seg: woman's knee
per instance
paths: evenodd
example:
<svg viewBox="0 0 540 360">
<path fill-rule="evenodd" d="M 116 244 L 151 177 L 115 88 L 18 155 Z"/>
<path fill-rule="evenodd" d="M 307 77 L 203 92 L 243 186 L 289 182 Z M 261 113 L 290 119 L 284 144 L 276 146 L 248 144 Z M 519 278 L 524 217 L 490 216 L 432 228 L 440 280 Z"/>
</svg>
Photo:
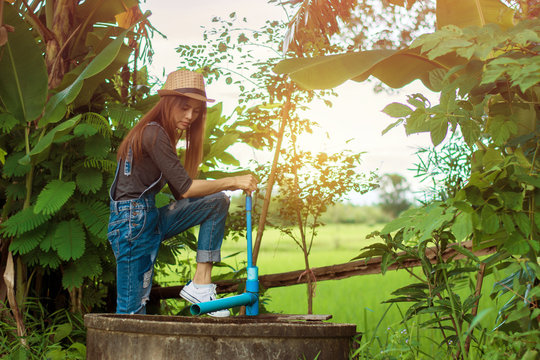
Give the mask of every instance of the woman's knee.
<svg viewBox="0 0 540 360">
<path fill-rule="evenodd" d="M 230 204 L 230 198 L 224 192 L 220 192 L 213 195 L 216 202 L 216 207 L 217 209 L 222 211 L 223 212 L 228 212 L 228 211 Z"/>
</svg>

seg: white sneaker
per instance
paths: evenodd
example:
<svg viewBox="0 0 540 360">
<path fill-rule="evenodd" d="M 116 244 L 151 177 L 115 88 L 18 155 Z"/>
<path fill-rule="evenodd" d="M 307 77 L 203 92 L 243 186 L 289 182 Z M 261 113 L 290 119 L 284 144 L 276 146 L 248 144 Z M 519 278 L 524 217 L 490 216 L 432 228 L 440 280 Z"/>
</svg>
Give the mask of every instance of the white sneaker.
<svg viewBox="0 0 540 360">
<path fill-rule="evenodd" d="M 212 284 L 208 287 L 195 288 L 193 281 L 189 281 L 182 289 L 180 293 L 180 296 L 189 302 L 193 304 L 197 304 L 203 302 L 212 301 L 217 299 L 216 294 L 216 284 Z M 214 317 L 226 317 L 230 316 L 230 311 L 227 309 L 223 309 L 212 312 L 209 312 L 208 315 Z"/>
</svg>

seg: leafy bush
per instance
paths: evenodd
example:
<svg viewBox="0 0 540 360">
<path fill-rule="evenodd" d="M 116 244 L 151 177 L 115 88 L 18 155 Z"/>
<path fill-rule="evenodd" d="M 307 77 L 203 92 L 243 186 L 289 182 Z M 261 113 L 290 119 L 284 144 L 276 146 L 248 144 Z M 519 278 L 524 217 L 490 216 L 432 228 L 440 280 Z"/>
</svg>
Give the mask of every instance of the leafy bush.
<svg viewBox="0 0 540 360">
<path fill-rule="evenodd" d="M 17 336 L 17 327 L 14 320 L 11 316 L 7 307 L 2 306 L 0 312 L 0 358 L 8 360 L 15 359 L 40 359 L 61 360 L 68 359 L 73 360 L 86 358 L 86 348 L 85 344 L 86 334 L 83 320 L 81 315 L 73 314 L 65 309 L 58 310 L 50 314 L 38 299 L 29 298 L 25 306 L 25 312 L 23 316 L 23 320 L 26 326 L 26 335 L 21 337 Z"/>
</svg>

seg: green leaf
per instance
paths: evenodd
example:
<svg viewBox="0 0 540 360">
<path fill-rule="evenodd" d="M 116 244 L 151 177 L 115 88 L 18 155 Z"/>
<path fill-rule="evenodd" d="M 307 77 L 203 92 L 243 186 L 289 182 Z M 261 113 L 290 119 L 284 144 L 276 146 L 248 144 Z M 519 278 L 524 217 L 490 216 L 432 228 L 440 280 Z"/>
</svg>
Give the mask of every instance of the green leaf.
<svg viewBox="0 0 540 360">
<path fill-rule="evenodd" d="M 9 249 L 11 251 L 15 254 L 24 254 L 28 253 L 37 247 L 47 232 L 47 226 L 41 226 L 33 230 L 25 233 L 20 236 L 14 238 L 10 244 Z"/>
<path fill-rule="evenodd" d="M 434 146 L 439 145 L 446 137 L 448 130 L 448 120 L 444 117 L 440 117 L 436 116 L 430 120 L 430 132 L 431 140 Z"/>
<path fill-rule="evenodd" d="M 412 112 L 412 110 L 407 106 L 400 103 L 394 102 L 385 107 L 382 111 L 388 115 L 395 118 L 399 118 L 409 116 Z"/>
<path fill-rule="evenodd" d="M 54 342 L 57 343 L 61 341 L 63 339 L 70 335 L 73 329 L 71 323 L 65 323 L 56 326 L 54 334 Z"/>
<path fill-rule="evenodd" d="M 82 168 L 77 174 L 76 178 L 76 182 L 77 186 L 81 193 L 85 194 L 85 195 L 91 192 L 95 193 L 101 188 L 103 181 L 103 177 L 102 173 L 98 169 L 90 168 Z"/>
<path fill-rule="evenodd" d="M 13 5 L 5 2 L 3 23 L 14 26 L 16 31 L 8 33 L 8 42 L 0 48 L 0 99 L 10 113 L 21 122 L 29 122 L 34 120 L 42 113 L 48 93 L 48 76 L 41 46 L 36 40 L 33 33 L 36 30 L 31 28 L 28 23 L 23 20 Z"/>
<path fill-rule="evenodd" d="M 399 125 L 403 123 L 403 119 L 401 119 L 389 125 L 382 131 L 382 135 L 384 135 L 389 131 Z"/>
<path fill-rule="evenodd" d="M 480 217 L 482 229 L 485 233 L 490 234 L 494 234 L 499 228 L 499 220 L 497 215 L 493 209 L 488 205 L 482 206 L 481 215 L 481 219 Z"/>
<path fill-rule="evenodd" d="M 88 251 L 79 259 L 75 262 L 70 263 L 66 268 L 63 275 L 62 282 L 64 288 L 71 289 L 75 287 L 79 287 L 82 285 L 85 278 L 92 278 L 101 275 L 103 270 L 101 264 L 100 259 L 98 254 Z"/>
<path fill-rule="evenodd" d="M 26 194 L 26 188 L 25 184 L 21 182 L 16 182 L 18 183 L 12 183 L 6 186 L 6 195 L 13 198 L 15 200 L 20 200 L 25 198 Z"/>
<path fill-rule="evenodd" d="M 71 262 L 65 269 L 63 273 L 62 280 L 62 284 L 65 289 L 72 290 L 70 289 L 81 287 L 83 283 L 85 276 L 85 271 L 81 267 L 77 266 L 77 262 Z"/>
<path fill-rule="evenodd" d="M 90 158 L 99 159 L 105 159 L 109 155 L 110 143 L 110 139 L 103 137 L 100 133 L 90 137 L 86 141 L 84 147 L 84 154 Z"/>
<path fill-rule="evenodd" d="M 70 132 L 73 127 L 80 121 L 81 115 L 77 115 L 71 119 L 65 121 L 58 125 L 41 138 L 34 148 L 30 151 L 28 155 L 23 158 L 19 161 L 22 164 L 26 165 L 31 163 L 34 164 L 38 162 L 42 158 L 47 156 L 50 149 L 54 141 L 58 139 L 64 135 Z"/>
<path fill-rule="evenodd" d="M 49 123 L 59 122 L 66 112 L 58 110 L 72 103 L 79 94 L 83 87 L 84 81 L 98 74 L 106 69 L 117 57 L 120 50 L 124 44 L 124 38 L 130 30 L 129 28 L 121 33 L 100 52 L 95 57 L 87 66 L 83 64 L 84 68 L 78 77 L 67 87 L 53 96 L 47 103 L 44 115 L 40 121 L 38 126 L 42 127 Z M 144 20 L 145 16 L 139 20 Z"/>
<path fill-rule="evenodd" d="M 3 176 L 8 178 L 13 177 L 20 177 L 25 175 L 31 170 L 31 166 L 28 164 L 21 164 L 20 161 L 26 155 L 22 152 L 16 152 L 18 153 L 13 153 L 8 156 L 6 160 L 2 170 Z"/>
<path fill-rule="evenodd" d="M 86 228 L 93 234 L 100 238 L 104 239 L 107 235 L 107 231 L 109 216 L 109 208 L 103 203 L 99 201 L 93 202 L 79 202 L 75 204 L 75 208 L 79 217 Z"/>
<path fill-rule="evenodd" d="M 473 253 L 467 249 L 461 246 L 457 245 L 454 245 L 450 247 L 458 252 L 475 261 L 476 262 L 480 262 L 480 259 Z"/>
<path fill-rule="evenodd" d="M 518 211 L 522 209 L 523 206 L 524 194 L 520 192 L 503 192 L 499 194 L 501 198 L 506 207 L 512 210 Z"/>
<path fill-rule="evenodd" d="M 35 214 L 42 213 L 51 215 L 57 212 L 69 199 L 72 196 L 75 189 L 75 182 L 64 182 L 60 180 L 51 180 L 39 194 L 34 210 Z"/>
<path fill-rule="evenodd" d="M 96 134 L 98 130 L 92 125 L 84 123 L 77 125 L 74 129 L 73 134 L 76 136 L 82 136 L 86 138 L 88 137 Z"/>
<path fill-rule="evenodd" d="M 452 204 L 453 206 L 462 211 L 468 213 L 472 213 L 474 212 L 474 208 L 468 203 L 464 201 L 454 201 Z"/>
<path fill-rule="evenodd" d="M 55 232 L 52 245 L 62 260 L 68 260 L 72 259 L 75 260 L 81 257 L 85 249 L 85 233 L 80 223 L 74 219 L 69 221 L 64 221 L 59 224 Z"/>
<path fill-rule="evenodd" d="M 10 217 L 2 224 L 2 228 L 1 233 L 7 236 L 18 236 L 26 232 L 34 229 L 48 221 L 51 217 L 50 215 L 42 213 L 34 214 L 34 208 L 35 207 L 31 206 L 18 212 Z"/>
<path fill-rule="evenodd" d="M 222 164 L 235 166 L 239 167 L 240 165 L 240 161 L 238 160 L 232 155 L 228 152 L 223 152 L 222 154 L 217 156 L 217 158 Z"/>
<path fill-rule="evenodd" d="M 524 237 L 528 237 L 530 235 L 531 229 L 531 223 L 529 218 L 526 213 L 520 212 L 518 213 L 514 213 L 513 217 L 516 224 L 521 231 L 523 233 Z"/>
<path fill-rule="evenodd" d="M 226 149 L 232 145 L 238 140 L 239 136 L 238 134 L 231 134 L 231 135 L 217 139 L 211 146 L 209 153 L 204 155 L 204 159 L 211 159 L 215 157 L 220 156 Z"/>
<path fill-rule="evenodd" d="M 454 223 L 451 227 L 451 230 L 455 237 L 456 241 L 460 242 L 466 240 L 469 235 L 471 235 L 473 228 L 471 213 L 462 212 L 458 214 Z"/>
<path fill-rule="evenodd" d="M 509 214 L 505 213 L 504 212 L 501 217 L 504 229 L 509 234 L 514 232 L 515 230 L 515 224 L 512 218 Z"/>
<path fill-rule="evenodd" d="M 39 255 L 39 262 L 43 267 L 47 267 L 52 269 L 56 269 L 60 266 L 61 262 L 61 261 L 59 257 L 55 251 L 49 251 L 43 253 Z"/>
<path fill-rule="evenodd" d="M 0 113 L 0 129 L 1 129 L 3 133 L 9 133 L 19 122 L 14 116 L 9 113 Z"/>
<path fill-rule="evenodd" d="M 518 232 L 514 232 L 509 236 L 504 245 L 507 250 L 513 255 L 523 255 L 528 252 L 530 248 L 528 243 L 526 239 L 520 234 Z"/>
</svg>

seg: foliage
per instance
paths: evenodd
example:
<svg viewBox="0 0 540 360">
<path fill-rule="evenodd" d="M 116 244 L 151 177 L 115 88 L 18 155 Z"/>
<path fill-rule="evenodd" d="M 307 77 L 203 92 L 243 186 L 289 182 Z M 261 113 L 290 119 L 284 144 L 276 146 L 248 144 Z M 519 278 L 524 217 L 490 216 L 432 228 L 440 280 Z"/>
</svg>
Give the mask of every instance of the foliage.
<svg viewBox="0 0 540 360">
<path fill-rule="evenodd" d="M 287 72 L 304 86 L 310 88 L 334 86 L 348 79 L 362 81 L 372 74 L 392 87 L 400 86 L 419 78 L 428 88 L 440 92 L 440 102 L 432 106 L 421 93 L 409 96 L 407 105 L 395 103 L 388 105 L 383 111 L 397 120 L 384 131 L 403 123 L 407 134 L 429 132 L 434 146 L 439 146 L 451 134 L 451 143 L 461 144 L 447 153 L 433 150 L 443 162 L 422 166 L 420 176 L 429 177 L 431 171 L 452 170 L 444 179 L 444 195 L 420 208 L 408 210 L 378 233 L 385 243 L 368 246 L 359 258 L 381 255 L 383 273 L 392 264 L 401 264 L 413 260 L 421 262 L 422 272 L 417 283 L 396 290 L 389 302 L 403 302 L 411 304 L 404 316 L 404 320 L 415 318 L 424 313 L 434 314 L 434 318 L 419 326 L 438 329 L 444 338 L 440 346 L 455 357 L 467 357 L 475 351 L 482 355 L 486 339 L 493 339 L 498 336 L 480 324 L 486 310 L 478 311 L 477 304 L 482 292 L 481 286 L 484 275 L 505 269 L 509 276 L 501 280 L 491 296 L 498 297 L 510 291 L 515 297 L 500 309 L 498 329 L 509 334 L 515 332 L 524 333 L 538 328 L 538 314 L 537 287 L 539 276 L 537 260 L 539 245 L 538 167 L 539 127 L 539 64 L 540 23 L 535 19 L 524 19 L 530 10 L 524 2 L 517 24 L 513 23 L 513 10 L 497 1 L 473 2 L 464 1 L 450 2 L 441 0 L 437 2 L 438 31 L 418 37 L 408 48 L 384 53 L 372 51 L 306 59 L 288 59 L 279 64 L 275 71 L 280 73 Z M 459 244 L 470 239 L 474 250 L 493 246 L 498 252 L 482 260 Z M 452 249 L 468 260 L 456 261 L 443 255 L 446 249 Z M 468 285 L 468 296 L 460 297 L 455 290 L 464 283 Z M 530 356 L 536 350 L 528 346 L 521 354 Z M 460 162 L 466 166 L 460 171 L 457 167 Z M 434 255 L 433 263 L 428 258 L 429 253 Z M 400 59 L 400 69 L 394 69 Z"/>
<path fill-rule="evenodd" d="M 290 0 L 281 2 L 280 5 L 290 5 L 296 12 L 289 24 L 287 33 L 284 40 L 284 47 L 289 46 L 298 56 L 307 53 L 305 43 L 315 42 L 318 37 L 329 43 L 334 42 L 348 44 L 348 49 L 374 49 L 393 48 L 405 46 L 414 38 L 427 30 L 434 30 L 434 24 L 435 2 L 430 0 L 426 1 L 407 0 L 405 10 L 405 0 L 384 1 L 376 0 L 365 0 L 357 2 L 347 1 L 337 1 L 315 2 Z"/>
<path fill-rule="evenodd" d="M 0 112 L 4 120 L 0 135 L 0 146 L 5 154 L 6 165 L 2 170 L 2 183 L 6 190 L 2 196 L 2 259 L 6 258 L 8 251 L 14 253 L 17 269 L 16 284 L 17 300 L 21 306 L 27 293 L 37 297 L 44 295 L 62 298 L 69 292 L 72 297 L 72 310 L 87 310 L 104 305 L 103 299 L 107 292 L 105 286 L 113 284 L 114 276 L 111 272 L 113 257 L 106 243 L 106 231 L 108 219 L 107 189 L 114 171 L 115 163 L 114 154 L 110 151 L 120 140 L 113 132 L 114 117 L 108 115 L 107 106 L 121 98 L 111 83 L 115 72 L 128 62 L 133 49 L 124 44 L 126 37 L 132 36 L 133 26 L 143 19 L 142 14 L 124 30 L 116 26 L 113 16 L 126 10 L 122 1 L 111 1 L 108 6 L 96 11 L 97 4 L 88 1 L 81 4 L 74 2 L 57 3 L 35 0 L 29 8 L 19 3 L 4 5 L 4 22 L 13 26 L 16 31 L 9 34 L 7 43 L 0 49 Z M 81 21 L 75 25 L 70 22 L 70 16 Z M 137 5 L 137 1 L 126 1 L 129 6 Z M 44 278 L 52 281 L 42 288 Z"/>
<path fill-rule="evenodd" d="M 408 133 L 430 131 L 434 146 L 440 144 L 450 131 L 471 149 L 464 153 L 456 150 L 453 162 L 470 153 L 470 176 L 465 184 L 456 187 L 445 201 L 433 201 L 421 208 L 408 211 L 385 227 L 380 234 L 385 242 L 384 246 L 370 248 L 364 255 L 372 256 L 377 253 L 383 255 L 383 272 L 390 263 L 416 259 L 422 263 L 423 275 L 416 284 L 396 290 L 389 301 L 412 303 L 403 320 L 429 312 L 435 315 L 434 319 L 419 326 L 439 328 L 445 339 L 441 345 L 453 354 L 468 354 L 468 341 L 476 343 L 479 351 L 484 351 L 482 340 L 496 335 L 479 326 L 482 315 L 474 310 L 479 295 L 476 284 L 468 279 L 485 266 L 491 271 L 506 267 L 510 277 L 501 281 L 494 291 L 494 298 L 510 290 L 516 297 L 500 309 L 499 329 L 506 332 L 526 332 L 538 328 L 537 286 L 539 270 L 537 263 L 539 229 L 538 184 L 538 143 L 539 79 L 538 45 L 540 30 L 539 21 L 524 21 L 505 31 L 494 25 L 477 28 L 444 27 L 440 31 L 421 37 L 412 44 L 433 59 L 450 53 L 468 60 L 467 64 L 453 67 L 442 77 L 439 85 L 441 92 L 439 104 L 428 107 L 420 94 L 409 97 L 409 106 L 393 116 L 402 119 Z M 498 251 L 495 255 L 481 260 L 458 245 L 451 244 L 471 239 L 475 250 L 494 245 Z M 443 258 L 442 254 L 449 246 L 469 259 L 465 264 Z M 464 280 L 470 283 L 470 295 L 462 300 L 453 290 Z M 437 262 L 432 265 L 426 257 L 430 245 L 437 254 Z M 522 354 L 534 352 L 534 347 L 523 347 Z M 446 178 L 450 184 L 453 180 L 450 172 Z M 516 276 L 526 270 L 527 276 Z"/>
<path fill-rule="evenodd" d="M 29 299 L 25 307 L 24 319 L 27 329 L 27 335 L 20 339 L 16 335 L 16 326 L 7 314 L 8 308 L 3 306 L 0 315 L 0 358 L 5 359 L 59 359 L 86 359 L 85 334 L 86 334 L 82 317 L 76 314 L 72 314 L 65 309 L 60 309 L 50 314 L 38 299 Z"/>
<path fill-rule="evenodd" d="M 311 270 L 309 262 L 309 256 L 318 227 L 324 225 L 321 221 L 321 216 L 330 206 L 335 204 L 352 191 L 364 193 L 376 187 L 373 174 L 369 177 L 357 170 L 360 160 L 361 154 L 354 154 L 348 151 L 329 155 L 325 153 L 314 154 L 298 150 L 295 141 L 296 132 L 292 129 L 293 140 L 291 144 L 291 149 L 282 153 L 284 161 L 278 167 L 276 175 L 278 180 L 279 192 L 275 198 L 278 205 L 279 222 L 277 222 L 279 229 L 294 241 L 302 251 L 304 256 L 305 270 L 304 274 L 308 279 L 307 287 L 308 297 L 308 313 L 312 313 L 312 303 L 315 289 L 313 284 L 316 280 Z"/>
<path fill-rule="evenodd" d="M 416 177 L 420 178 L 421 182 L 429 182 L 429 188 L 423 191 L 424 198 L 420 202 L 427 203 L 434 200 L 446 200 L 451 197 L 454 197 L 466 182 L 470 175 L 470 165 L 472 153 L 471 148 L 465 144 L 462 138 L 453 135 L 441 143 L 436 149 L 432 147 L 422 147 L 417 150 L 418 163 L 415 164 L 416 170 Z"/>
</svg>

